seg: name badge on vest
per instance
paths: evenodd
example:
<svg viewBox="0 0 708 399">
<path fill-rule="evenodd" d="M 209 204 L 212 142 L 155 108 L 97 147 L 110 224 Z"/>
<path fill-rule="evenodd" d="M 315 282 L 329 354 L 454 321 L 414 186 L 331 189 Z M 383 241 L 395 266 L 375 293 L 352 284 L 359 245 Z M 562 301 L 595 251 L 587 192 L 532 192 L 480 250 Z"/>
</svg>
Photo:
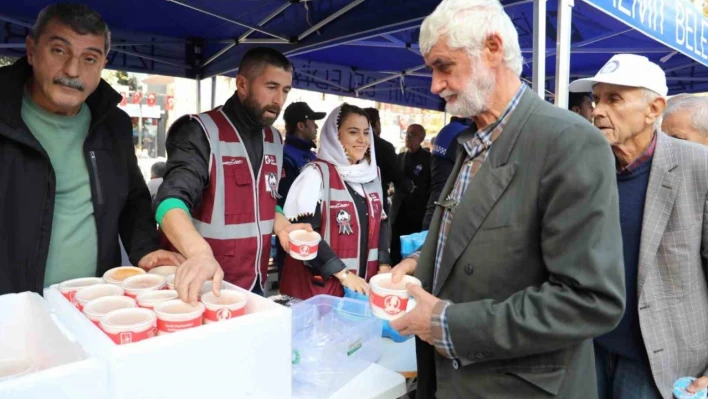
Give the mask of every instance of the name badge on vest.
<svg viewBox="0 0 708 399">
<path fill-rule="evenodd" d="M 351 217 L 350 213 L 345 210 L 340 210 L 337 214 L 336 220 L 339 227 L 339 234 L 349 235 L 353 234 L 353 230 L 350 223 L 351 221 Z"/>
<path fill-rule="evenodd" d="M 283 198 L 279 195 L 278 191 L 278 183 L 277 178 L 275 173 L 267 173 L 266 175 L 266 179 L 267 185 L 266 190 L 271 193 L 272 198 L 277 199 Z"/>
</svg>

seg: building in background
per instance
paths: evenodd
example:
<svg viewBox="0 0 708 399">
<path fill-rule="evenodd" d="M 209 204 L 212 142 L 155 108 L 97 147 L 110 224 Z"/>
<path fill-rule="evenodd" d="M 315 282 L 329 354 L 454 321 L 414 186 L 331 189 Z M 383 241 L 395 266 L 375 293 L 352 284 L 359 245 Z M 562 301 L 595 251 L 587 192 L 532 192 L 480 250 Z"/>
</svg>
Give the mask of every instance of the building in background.
<svg viewBox="0 0 708 399">
<path fill-rule="evenodd" d="M 153 160 L 165 158 L 165 139 L 170 126 L 183 115 L 206 111 L 224 103 L 236 90 L 236 78 L 221 76 L 216 77 L 215 89 L 212 93 L 212 79 L 201 80 L 199 87 L 202 101 L 197 101 L 197 84 L 196 80 L 155 75 L 134 74 L 117 71 L 104 71 L 104 78 L 119 92 L 125 95 L 120 107 L 133 118 L 135 149 L 139 159 L 150 159 L 145 165 L 151 165 Z M 290 103 L 300 101 L 305 102 L 313 109 L 321 110 L 328 113 L 344 102 L 364 108 L 375 107 L 380 111 L 382 127 L 382 137 L 393 144 L 399 151 L 404 148 L 405 132 L 409 125 L 416 123 L 423 125 L 428 133 L 426 144 L 448 123 L 449 116 L 442 112 L 426 110 L 383 103 L 352 97 L 348 97 L 303 90 L 293 89 L 288 96 L 288 100 L 283 106 L 283 111 Z M 284 135 L 285 130 L 282 113 L 273 125 Z"/>
</svg>

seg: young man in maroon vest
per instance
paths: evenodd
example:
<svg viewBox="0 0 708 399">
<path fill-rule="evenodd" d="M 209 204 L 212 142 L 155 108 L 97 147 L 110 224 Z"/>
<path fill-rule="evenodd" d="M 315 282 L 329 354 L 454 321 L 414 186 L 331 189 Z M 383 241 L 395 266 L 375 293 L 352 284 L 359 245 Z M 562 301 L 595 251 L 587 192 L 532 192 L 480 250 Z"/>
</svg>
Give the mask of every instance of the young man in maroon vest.
<svg viewBox="0 0 708 399">
<path fill-rule="evenodd" d="M 288 232 L 298 228 L 310 229 L 309 225 L 291 225 L 282 213 L 276 212 L 277 190 L 282 168 L 282 139 L 278 131 L 271 126 L 278 116 L 292 86 L 292 66 L 285 56 L 271 48 L 253 48 L 244 55 L 239 68 L 236 93 L 222 106 L 203 114 L 186 116 L 175 122 L 170 130 L 166 144 L 168 153 L 167 170 L 156 199 L 156 218 L 162 230 L 173 246 L 188 259 L 177 270 L 175 285 L 181 299 L 194 303 L 204 282 L 213 278 L 214 292 L 218 295 L 222 279 L 260 294 L 264 293 L 272 232 L 277 235 L 284 248 L 288 246 Z"/>
</svg>

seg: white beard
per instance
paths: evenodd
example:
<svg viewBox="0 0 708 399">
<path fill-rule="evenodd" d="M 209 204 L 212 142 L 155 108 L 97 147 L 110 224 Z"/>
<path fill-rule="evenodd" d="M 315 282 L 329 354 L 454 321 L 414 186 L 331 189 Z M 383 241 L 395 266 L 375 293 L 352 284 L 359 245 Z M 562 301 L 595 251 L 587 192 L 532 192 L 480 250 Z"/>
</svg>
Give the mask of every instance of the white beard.
<svg viewBox="0 0 708 399">
<path fill-rule="evenodd" d="M 454 103 L 446 103 L 446 112 L 454 115 L 458 115 L 462 117 L 473 117 L 478 115 L 487 109 L 487 103 L 496 87 L 496 81 L 495 77 L 490 70 L 484 67 L 479 60 L 474 59 L 472 63 L 475 74 L 473 77 L 463 89 L 462 92 L 458 93 L 448 90 L 441 93 L 440 96 L 444 98 L 452 95 L 456 95 L 456 99 Z"/>
</svg>

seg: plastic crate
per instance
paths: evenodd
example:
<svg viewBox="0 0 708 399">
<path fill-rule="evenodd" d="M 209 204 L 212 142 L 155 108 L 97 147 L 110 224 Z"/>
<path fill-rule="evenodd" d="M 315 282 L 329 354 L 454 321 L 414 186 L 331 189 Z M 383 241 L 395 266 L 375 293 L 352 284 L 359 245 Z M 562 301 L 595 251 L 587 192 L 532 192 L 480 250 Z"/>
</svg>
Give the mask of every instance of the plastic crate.
<svg viewBox="0 0 708 399">
<path fill-rule="evenodd" d="M 347 298 L 340 298 L 324 295 L 319 295 L 292 306 L 293 323 L 292 330 L 292 355 L 293 395 L 299 398 L 323 398 L 331 395 L 378 360 L 382 351 L 381 335 L 383 322 L 372 314 L 369 303 Z"/>
</svg>

